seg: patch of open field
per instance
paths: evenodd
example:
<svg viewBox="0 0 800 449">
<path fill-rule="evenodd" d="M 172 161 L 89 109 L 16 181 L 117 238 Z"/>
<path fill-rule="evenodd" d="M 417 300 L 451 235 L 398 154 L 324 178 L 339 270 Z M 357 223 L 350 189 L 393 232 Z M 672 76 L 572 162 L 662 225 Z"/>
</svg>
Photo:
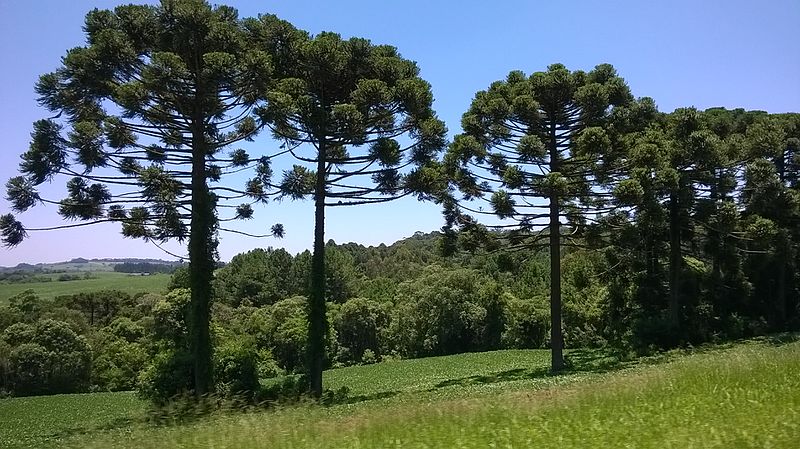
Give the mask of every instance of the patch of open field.
<svg viewBox="0 0 800 449">
<path fill-rule="evenodd" d="M 169 274 L 156 274 L 145 276 L 133 274 L 113 272 L 92 272 L 90 279 L 80 279 L 65 281 L 57 281 L 58 277 L 64 273 L 45 275 L 51 277 L 52 281 L 46 282 L 14 283 L 0 283 L 0 304 L 5 304 L 9 298 L 30 289 L 34 291 L 41 299 L 52 299 L 58 296 L 110 289 L 120 290 L 130 294 L 142 292 L 160 292 L 165 290 L 170 278 Z M 83 272 L 76 275 L 82 276 Z M 77 273 L 67 273 L 72 275 Z"/>
</svg>

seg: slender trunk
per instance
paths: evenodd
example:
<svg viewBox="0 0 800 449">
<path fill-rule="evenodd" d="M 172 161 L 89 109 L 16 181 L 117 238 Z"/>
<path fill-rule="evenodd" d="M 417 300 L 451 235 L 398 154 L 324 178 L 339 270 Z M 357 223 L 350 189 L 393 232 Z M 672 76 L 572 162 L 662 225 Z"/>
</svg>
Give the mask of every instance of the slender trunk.
<svg viewBox="0 0 800 449">
<path fill-rule="evenodd" d="M 317 398 L 321 397 L 323 388 L 322 379 L 327 324 L 325 294 L 325 245 L 324 237 L 326 173 L 326 147 L 323 140 L 320 144 L 317 168 L 317 175 L 315 189 L 315 220 L 314 243 L 311 272 L 311 294 L 309 299 L 308 368 L 310 379 L 311 393 Z"/>
<path fill-rule="evenodd" d="M 774 161 L 779 178 L 782 184 L 786 182 L 786 156 L 785 151 L 781 151 L 780 155 L 776 157 Z"/>
<path fill-rule="evenodd" d="M 774 325 L 777 330 L 784 330 L 786 322 L 787 310 L 787 266 L 789 263 L 789 253 L 788 249 L 790 244 L 785 233 L 783 231 L 780 236 L 776 253 L 778 260 L 778 268 L 776 284 L 776 293 L 775 298 L 776 304 Z"/>
<path fill-rule="evenodd" d="M 209 325 L 212 294 L 211 288 L 214 266 L 214 240 L 213 229 L 215 224 L 214 207 L 207 184 L 206 163 L 207 144 L 204 133 L 202 115 L 198 114 L 193 118 L 192 131 L 192 178 L 191 219 L 189 245 L 191 301 L 188 321 L 190 353 L 193 361 L 194 389 L 196 395 L 200 396 L 210 391 L 212 384 L 212 352 Z"/>
<path fill-rule="evenodd" d="M 676 190 L 670 193 L 669 210 L 669 226 L 670 248 L 669 279 L 669 289 L 670 293 L 669 302 L 669 315 L 672 325 L 677 329 L 680 324 L 680 300 L 679 289 L 680 275 L 682 260 L 681 239 L 679 194 Z"/>
<path fill-rule="evenodd" d="M 711 244 L 712 258 L 712 270 L 710 284 L 711 297 L 715 308 L 719 311 L 721 304 L 721 292 L 720 292 L 722 281 L 721 259 L 722 243 L 722 237 L 720 231 L 715 227 L 709 230 L 709 239 Z M 717 185 L 720 175 L 715 168 L 714 173 L 714 178 L 711 185 L 710 198 L 712 205 L 712 212 L 715 216 L 718 212 L 717 204 L 719 197 L 718 185 Z"/>
<path fill-rule="evenodd" d="M 563 341 L 561 317 L 561 277 L 559 199 L 558 193 L 554 190 L 550 194 L 549 240 L 550 250 L 550 281 L 551 343 L 551 370 L 558 373 L 563 367 Z M 550 167 L 551 173 L 559 172 L 559 157 L 557 145 L 555 123 L 550 126 Z"/>
</svg>

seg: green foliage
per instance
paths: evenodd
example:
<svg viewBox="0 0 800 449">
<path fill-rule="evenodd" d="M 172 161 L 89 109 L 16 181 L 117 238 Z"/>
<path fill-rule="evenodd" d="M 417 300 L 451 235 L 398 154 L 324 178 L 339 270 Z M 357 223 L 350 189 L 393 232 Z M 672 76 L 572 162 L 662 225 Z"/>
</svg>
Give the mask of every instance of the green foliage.
<svg viewBox="0 0 800 449">
<path fill-rule="evenodd" d="M 509 295 L 505 300 L 506 307 L 505 311 L 507 323 L 502 336 L 503 346 L 508 348 L 529 349 L 543 348 L 547 344 L 550 323 L 546 300 L 543 296 L 539 301 L 527 300 L 521 300 Z"/>
<path fill-rule="evenodd" d="M 166 287 L 166 290 L 170 291 L 176 289 L 186 289 L 190 288 L 189 271 L 189 266 L 181 266 L 176 269 L 169 278 L 169 282 Z"/>
<path fill-rule="evenodd" d="M 41 320 L 32 325 L 19 323 L 7 328 L 3 334 L 3 341 L 7 345 L 6 374 L 5 381 L 9 390 L 19 396 L 43 394 L 66 393 L 82 391 L 88 389 L 92 357 L 92 351 L 85 338 L 74 333 L 66 323 L 50 320 Z"/>
<path fill-rule="evenodd" d="M 116 336 L 110 335 L 105 335 L 100 337 L 93 347 L 96 352 L 92 367 L 92 384 L 98 388 L 113 391 L 127 391 L 134 390 L 137 386 L 138 379 L 143 366 L 147 366 L 148 358 L 146 350 L 140 343 Z"/>
<path fill-rule="evenodd" d="M 230 340 L 215 349 L 215 376 L 217 387 L 217 392 L 225 396 L 236 395 L 251 395 L 259 390 L 259 364 L 264 362 L 259 359 L 259 355 L 252 341 L 243 339 L 238 341 Z"/>
<path fill-rule="evenodd" d="M 386 353 L 388 347 L 387 334 L 391 310 L 388 303 L 381 303 L 362 298 L 352 298 L 336 309 L 331 321 L 336 331 L 339 347 L 338 361 L 345 364 L 358 363 L 373 363 L 379 359 L 380 355 Z"/>
<path fill-rule="evenodd" d="M 296 280 L 291 278 L 292 273 L 293 257 L 283 249 L 276 250 L 266 249 L 256 249 L 236 256 L 223 268 L 218 271 L 215 277 L 216 287 L 227 303 L 235 306 L 243 304 L 257 306 L 269 305 L 298 293 L 299 286 Z"/>
<path fill-rule="evenodd" d="M 184 394 L 188 394 L 192 389 L 192 368 L 193 362 L 191 356 L 186 349 L 180 349 L 166 348 L 153 355 L 148 365 L 139 375 L 137 382 L 138 392 L 140 396 L 158 404 L 163 404 L 172 398 Z"/>
<path fill-rule="evenodd" d="M 445 270 L 439 267 L 432 267 L 418 279 L 401 284 L 395 302 L 390 331 L 390 337 L 401 354 L 414 357 L 449 354 L 498 348 L 504 321 L 502 299 L 499 286 L 490 279 L 473 270 Z"/>
<path fill-rule="evenodd" d="M 274 356 L 279 365 L 287 371 L 291 372 L 299 370 L 304 366 L 304 355 L 308 337 L 307 310 L 307 301 L 305 297 L 296 296 L 278 302 L 270 306 L 265 306 L 257 310 L 251 318 L 248 332 L 255 340 L 258 348 L 269 350 Z"/>
</svg>

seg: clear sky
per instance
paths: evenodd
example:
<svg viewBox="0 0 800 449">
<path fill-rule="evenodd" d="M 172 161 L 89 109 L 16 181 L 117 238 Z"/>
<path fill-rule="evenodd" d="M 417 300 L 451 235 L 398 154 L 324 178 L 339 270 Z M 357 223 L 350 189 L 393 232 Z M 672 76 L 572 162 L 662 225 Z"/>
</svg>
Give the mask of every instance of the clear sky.
<svg viewBox="0 0 800 449">
<path fill-rule="evenodd" d="M 629 83 L 634 95 L 653 97 L 663 112 L 690 105 L 702 108 L 721 106 L 781 112 L 800 112 L 800 0 L 560 1 L 350 1 L 233 1 L 223 2 L 238 8 L 242 17 L 271 12 L 310 32 L 332 31 L 398 47 L 403 56 L 418 62 L 423 78 L 432 83 L 437 113 L 447 123 L 451 136 L 460 131 L 460 117 L 477 91 L 504 77 L 510 70 L 538 71 L 557 61 L 570 68 L 588 70 L 598 63 L 611 62 Z M 126 2 L 93 0 L 0 0 L 0 137 L 0 182 L 16 174 L 19 155 L 27 149 L 32 122 L 49 114 L 36 103 L 33 87 L 39 75 L 56 69 L 67 48 L 83 45 L 82 23 L 85 13 L 94 7 L 107 8 Z M 15 250 L 0 249 L 0 265 L 14 265 L 20 262 L 51 262 L 80 257 L 169 257 L 149 243 L 121 238 L 117 225 L 109 224 L 71 230 L 34 233 Z M 327 218 L 327 236 L 341 243 L 353 241 L 369 245 L 389 243 L 419 231 L 431 231 L 443 225 L 438 207 L 406 200 L 383 205 L 330 209 Z M 219 251 L 222 261 L 254 247 L 281 246 L 294 253 L 311 247 L 314 211 L 311 202 L 282 202 L 258 210 L 255 219 L 238 228 L 256 233 L 279 221 L 285 225 L 287 234 L 283 240 L 249 238 L 223 234 Z M 39 206 L 19 216 L 26 226 L 44 226 L 62 223 L 54 207 Z M 65 192 L 62 180 L 41 190 L 47 197 L 62 198 Z M 275 144 L 263 136 L 256 143 L 272 149 Z M 10 211 L 9 203 L 0 198 L 0 214 Z M 178 244 L 168 246 L 178 253 L 186 253 Z"/>
</svg>

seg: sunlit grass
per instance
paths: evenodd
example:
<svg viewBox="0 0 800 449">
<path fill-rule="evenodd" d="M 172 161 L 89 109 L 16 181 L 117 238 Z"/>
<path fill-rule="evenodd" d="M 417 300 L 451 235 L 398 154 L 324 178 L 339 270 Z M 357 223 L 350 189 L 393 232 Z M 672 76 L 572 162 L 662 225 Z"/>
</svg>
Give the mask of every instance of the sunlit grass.
<svg viewBox="0 0 800 449">
<path fill-rule="evenodd" d="M 538 351 L 506 351 L 456 356 L 450 365 L 447 358 L 400 362 L 328 372 L 330 385 L 350 385 L 354 394 L 382 398 L 331 407 L 297 406 L 275 411 L 217 416 L 182 426 L 141 425 L 77 436 L 67 442 L 74 447 L 291 448 L 408 448 L 649 447 L 668 448 L 713 447 L 793 448 L 800 439 L 800 342 L 774 346 L 767 343 L 749 343 L 728 349 L 698 353 L 661 364 L 635 366 L 623 371 L 556 376 L 536 375 L 539 366 L 546 366 L 545 354 Z M 475 362 L 476 372 L 467 371 L 469 362 Z"/>
<path fill-rule="evenodd" d="M 92 278 L 67 281 L 57 281 L 58 274 L 52 275 L 53 280 L 49 282 L 11 283 L 0 283 L 0 305 L 5 304 L 9 298 L 30 289 L 34 291 L 41 299 L 52 299 L 57 296 L 112 289 L 120 290 L 132 295 L 141 292 L 156 293 L 165 291 L 170 278 L 168 274 L 155 274 L 147 276 L 143 276 L 125 273 L 111 272 L 92 272 Z M 85 273 L 68 273 L 81 276 Z"/>
<path fill-rule="evenodd" d="M 0 447 L 21 447 L 36 448 L 48 446 L 58 446 L 61 440 L 73 434 L 102 429 L 120 427 L 143 416 L 147 405 L 132 393 L 115 393 L 74 394 L 4 399 L 0 400 Z"/>
</svg>

